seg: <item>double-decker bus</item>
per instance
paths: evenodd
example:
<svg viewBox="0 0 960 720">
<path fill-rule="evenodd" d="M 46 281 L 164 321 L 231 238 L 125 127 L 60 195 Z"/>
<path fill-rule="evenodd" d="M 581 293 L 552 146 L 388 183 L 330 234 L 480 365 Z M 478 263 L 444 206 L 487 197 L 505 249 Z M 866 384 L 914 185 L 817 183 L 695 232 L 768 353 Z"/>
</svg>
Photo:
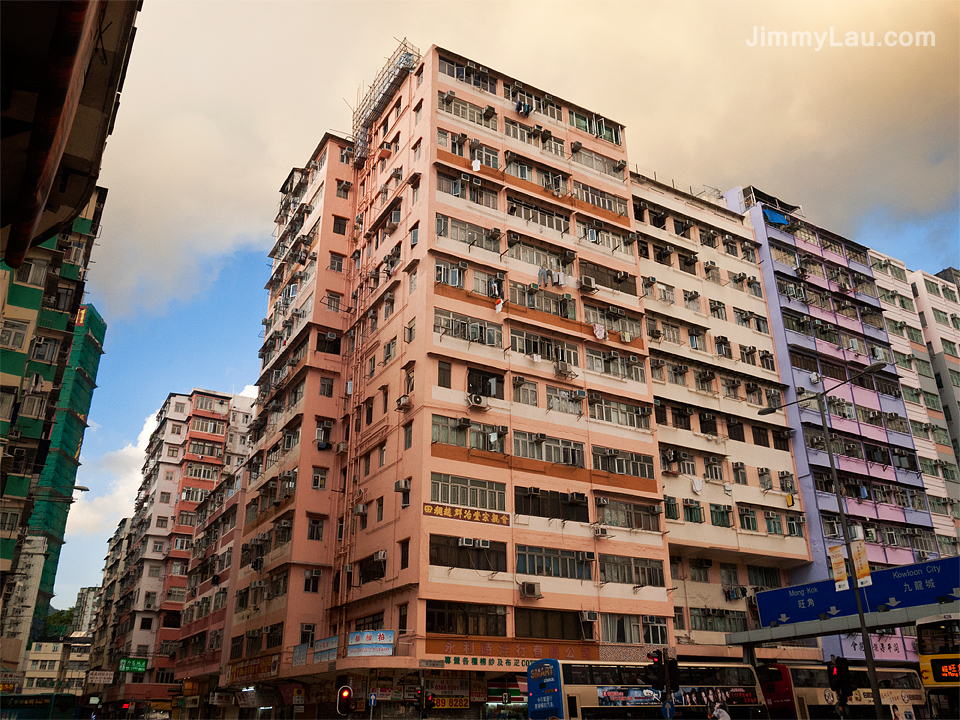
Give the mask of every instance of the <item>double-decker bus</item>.
<svg viewBox="0 0 960 720">
<path fill-rule="evenodd" d="M 838 717 L 835 708 L 838 701 L 837 695 L 831 689 L 826 665 L 791 665 L 774 663 L 760 667 L 757 671 L 771 719 L 810 720 Z M 877 668 L 880 697 L 887 718 L 894 720 L 914 720 L 925 717 L 925 694 L 917 672 L 909 667 L 891 668 Z M 851 667 L 850 672 L 855 689 L 848 706 L 848 717 L 859 719 L 875 719 L 875 714 L 869 680 L 865 667 Z"/>
<path fill-rule="evenodd" d="M 708 664 L 680 662 L 679 667 L 679 690 L 671 695 L 652 688 L 643 678 L 649 663 L 627 662 L 595 662 L 588 664 L 561 661 L 562 685 L 560 689 L 565 720 L 614 720 L 647 718 L 663 720 L 662 705 L 668 699 L 674 704 L 676 718 L 710 718 L 716 705 L 722 705 L 733 718 L 744 719 L 767 718 L 768 714 L 754 668 L 745 664 Z"/>
<path fill-rule="evenodd" d="M 935 717 L 945 717 L 954 718 L 960 716 L 960 615 L 947 614 L 920 619 L 916 624 L 919 659 L 922 683 L 928 693 L 930 707 Z"/>
</svg>

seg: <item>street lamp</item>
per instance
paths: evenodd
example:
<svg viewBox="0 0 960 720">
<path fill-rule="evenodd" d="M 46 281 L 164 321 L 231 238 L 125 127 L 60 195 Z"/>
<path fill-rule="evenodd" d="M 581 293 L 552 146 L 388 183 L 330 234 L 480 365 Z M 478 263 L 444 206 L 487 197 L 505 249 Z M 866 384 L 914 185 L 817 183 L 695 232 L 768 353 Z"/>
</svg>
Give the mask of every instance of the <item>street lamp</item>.
<svg viewBox="0 0 960 720">
<path fill-rule="evenodd" d="M 821 420 L 834 490 L 836 496 L 846 552 L 851 564 L 854 560 L 849 529 L 845 509 L 845 502 L 840 487 L 833 451 L 832 439 L 827 421 L 825 406 L 825 396 L 831 391 L 850 382 L 863 375 L 873 373 L 885 368 L 887 364 L 881 360 L 870 365 L 863 370 L 852 375 L 848 379 L 820 392 L 815 393 Z M 864 615 L 860 591 L 854 574 L 852 588 L 855 595 L 860 627 L 861 637 L 876 717 L 883 717 L 879 688 L 874 657 Z M 767 407 L 758 411 L 758 415 L 769 415 L 783 408 L 803 402 L 807 399 L 802 398 L 777 408 Z"/>
</svg>

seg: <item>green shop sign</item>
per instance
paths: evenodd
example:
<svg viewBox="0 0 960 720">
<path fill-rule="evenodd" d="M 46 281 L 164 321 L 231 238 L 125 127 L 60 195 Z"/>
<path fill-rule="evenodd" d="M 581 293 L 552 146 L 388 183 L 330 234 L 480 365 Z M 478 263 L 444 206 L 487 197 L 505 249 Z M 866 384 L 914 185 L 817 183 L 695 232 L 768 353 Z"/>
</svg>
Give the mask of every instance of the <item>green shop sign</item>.
<svg viewBox="0 0 960 720">
<path fill-rule="evenodd" d="M 119 672 L 123 672 L 144 673 L 147 668 L 147 659 L 143 658 L 121 658 L 119 666 Z"/>
</svg>

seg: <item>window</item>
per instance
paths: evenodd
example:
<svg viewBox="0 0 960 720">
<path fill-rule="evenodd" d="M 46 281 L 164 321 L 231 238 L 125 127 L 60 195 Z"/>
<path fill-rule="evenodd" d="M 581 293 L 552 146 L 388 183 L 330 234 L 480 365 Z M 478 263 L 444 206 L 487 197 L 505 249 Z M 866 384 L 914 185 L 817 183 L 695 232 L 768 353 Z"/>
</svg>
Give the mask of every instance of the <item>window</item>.
<svg viewBox="0 0 960 720">
<path fill-rule="evenodd" d="M 643 639 L 641 628 L 640 615 L 629 615 L 600 613 L 600 622 L 601 641 L 607 643 L 632 644 L 643 644 Z"/>
<path fill-rule="evenodd" d="M 323 541 L 323 536 L 324 523 L 323 519 L 317 518 L 308 518 L 308 540 Z"/>
<path fill-rule="evenodd" d="M 720 569 L 721 583 L 724 585 L 740 585 L 738 567 L 736 564 L 728 563 L 720 563 Z"/>
<path fill-rule="evenodd" d="M 636 586 L 654 586 L 661 587 L 665 586 L 662 561 L 649 559 L 599 554 L 599 579 L 603 582 L 608 582 L 628 584 Z"/>
<path fill-rule="evenodd" d="M 506 484 L 502 483 L 474 479 L 439 473 L 431 473 L 431 502 L 435 502 L 457 506 L 484 510 L 505 511 Z"/>
<path fill-rule="evenodd" d="M 400 558 L 400 569 L 406 569 L 409 565 L 409 540 L 406 539 L 399 542 Z M 382 498 L 380 498 L 378 502 L 380 502 L 382 507 Z"/>
<path fill-rule="evenodd" d="M 504 606 L 461 603 L 431 600 L 426 600 L 426 609 L 425 628 L 427 633 L 438 633 L 468 635 L 506 636 L 506 610 Z M 582 639 L 579 634 L 576 639 Z M 579 625 L 579 614 L 577 618 Z"/>
<path fill-rule="evenodd" d="M 475 538 L 468 538 L 474 541 L 472 545 L 462 543 L 463 538 L 453 536 L 431 535 L 430 540 L 429 561 L 430 565 L 437 566 L 501 572 L 506 571 L 506 543 L 491 541 L 488 548 L 480 548 Z M 408 545 L 410 541 L 403 541 Z"/>
<path fill-rule="evenodd" d="M 777 588 L 781 587 L 780 571 L 775 568 L 747 565 L 748 575 L 748 584 L 754 586 L 759 586 L 769 588 Z"/>
<path fill-rule="evenodd" d="M 758 531 L 758 527 L 757 523 L 756 514 L 753 508 L 740 506 L 738 509 L 741 529 L 754 532 Z"/>
<path fill-rule="evenodd" d="M 451 363 L 444 361 L 440 361 L 438 364 L 438 387 L 451 388 Z"/>
<path fill-rule="evenodd" d="M 338 217 L 334 217 L 333 231 L 337 234 L 344 235 L 346 234 L 347 222 L 347 218 Z"/>
<path fill-rule="evenodd" d="M 689 566 L 690 572 L 689 579 L 694 582 L 701 582 L 705 583 L 709 582 L 708 568 L 700 560 L 692 559 Z"/>
</svg>

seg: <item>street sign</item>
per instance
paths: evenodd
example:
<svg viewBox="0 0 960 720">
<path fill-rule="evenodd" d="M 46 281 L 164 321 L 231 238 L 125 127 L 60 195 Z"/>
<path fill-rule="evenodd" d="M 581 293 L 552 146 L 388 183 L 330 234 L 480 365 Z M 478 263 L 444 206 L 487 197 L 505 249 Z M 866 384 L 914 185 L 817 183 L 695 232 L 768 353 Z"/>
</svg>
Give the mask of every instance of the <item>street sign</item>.
<svg viewBox="0 0 960 720">
<path fill-rule="evenodd" d="M 675 707 L 672 701 L 668 700 L 663 703 L 661 711 L 663 716 L 666 720 L 670 720 L 674 717 L 675 713 Z"/>
<path fill-rule="evenodd" d="M 142 673 L 146 672 L 147 666 L 147 658 L 121 658 L 119 665 L 119 672 L 125 672 Z"/>
<path fill-rule="evenodd" d="M 876 612 L 882 604 L 889 608 L 937 604 L 940 598 L 949 597 L 954 600 L 960 599 L 960 556 L 891 568 L 871 573 L 872 584 L 861 589 L 865 612 Z M 819 620 L 821 614 L 833 617 L 857 614 L 856 598 L 851 590 L 837 592 L 834 581 L 828 580 L 767 591 L 757 593 L 756 598 L 762 628 L 775 621 L 780 625 Z"/>
<path fill-rule="evenodd" d="M 376 706 L 377 702 L 377 694 L 375 693 L 370 693 L 368 699 L 369 705 L 372 707 Z"/>
<path fill-rule="evenodd" d="M 87 682 L 93 684 L 112 684 L 114 675 L 113 671 L 88 671 L 87 678 Z"/>
</svg>

